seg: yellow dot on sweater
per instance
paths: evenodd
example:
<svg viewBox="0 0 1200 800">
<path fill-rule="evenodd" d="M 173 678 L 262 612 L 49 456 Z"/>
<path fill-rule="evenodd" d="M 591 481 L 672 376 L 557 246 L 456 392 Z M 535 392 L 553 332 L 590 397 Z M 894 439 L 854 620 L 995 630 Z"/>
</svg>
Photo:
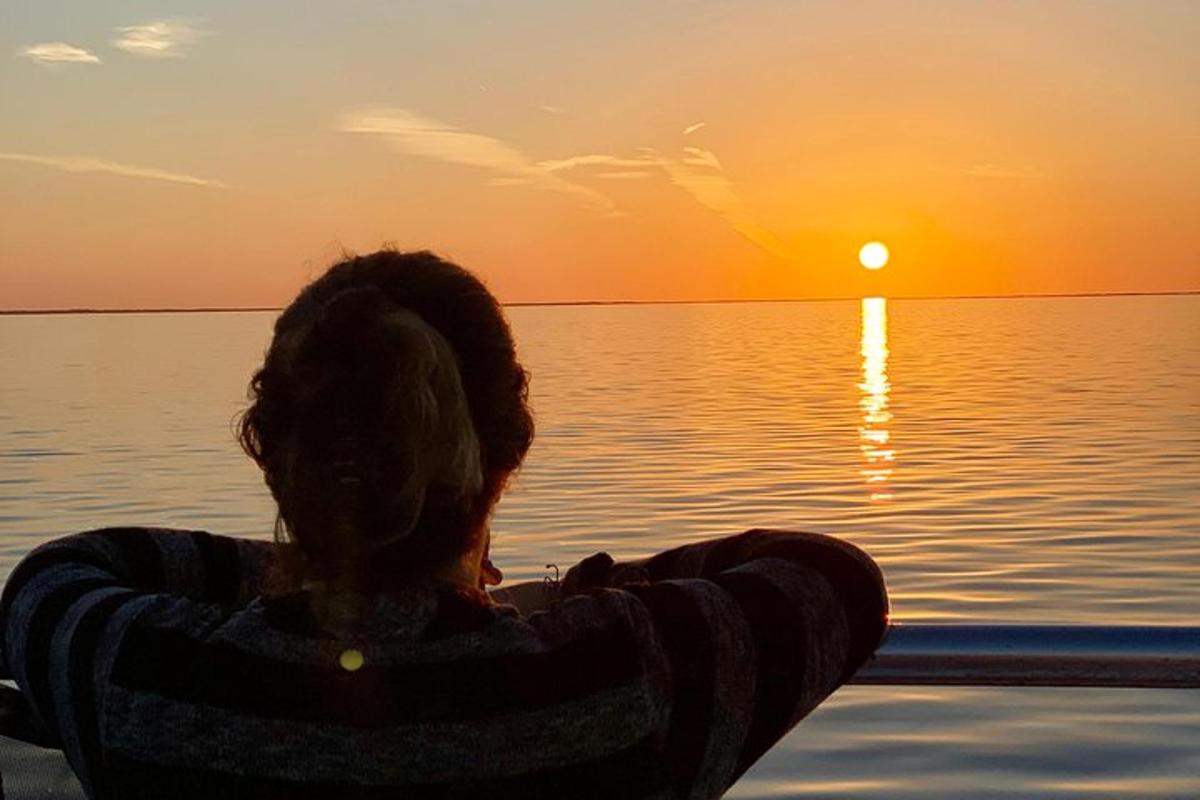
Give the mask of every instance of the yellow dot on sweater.
<svg viewBox="0 0 1200 800">
<path fill-rule="evenodd" d="M 341 653 L 339 660 L 340 666 L 348 672 L 352 672 L 356 671 L 362 667 L 364 663 L 364 657 L 361 651 L 354 649 L 348 649 Z"/>
</svg>

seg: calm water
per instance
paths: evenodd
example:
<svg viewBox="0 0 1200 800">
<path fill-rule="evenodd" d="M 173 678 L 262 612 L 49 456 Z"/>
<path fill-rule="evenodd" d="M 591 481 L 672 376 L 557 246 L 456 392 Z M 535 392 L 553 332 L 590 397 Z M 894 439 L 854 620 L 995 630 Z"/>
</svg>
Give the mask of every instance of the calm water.
<svg viewBox="0 0 1200 800">
<path fill-rule="evenodd" d="M 875 554 L 888 576 L 897 620 L 1198 624 L 1200 588 L 1200 297 L 1153 297 L 516 308 L 510 311 L 532 382 L 539 434 L 525 469 L 496 516 L 494 553 L 510 579 L 534 578 L 602 548 L 619 557 L 646 554 L 686 541 L 763 525 L 841 534 Z M 267 537 L 274 509 L 255 467 L 236 449 L 230 425 L 269 337 L 273 313 L 0 317 L 0 579 L 33 545 L 83 528 L 122 523 L 198 527 L 235 535 Z M 852 688 L 841 690 L 734 787 L 733 797 L 1200 797 L 1200 691 Z"/>
</svg>

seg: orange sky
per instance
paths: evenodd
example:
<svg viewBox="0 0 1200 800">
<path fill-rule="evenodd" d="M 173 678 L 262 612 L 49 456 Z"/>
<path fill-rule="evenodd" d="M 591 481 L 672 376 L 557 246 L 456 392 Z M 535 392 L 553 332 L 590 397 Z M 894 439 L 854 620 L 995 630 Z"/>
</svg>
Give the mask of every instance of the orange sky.
<svg viewBox="0 0 1200 800">
<path fill-rule="evenodd" d="M 0 308 L 280 306 L 344 249 L 431 248 L 481 273 L 505 301 L 654 300 L 1200 290 L 1200 6 L 1190 2 L 802 3 L 386 3 L 206 3 L 202 16 L 181 5 L 147 14 L 143 3 L 118 1 L 3 9 L 0 38 L 6 47 L 0 86 Z M 893 261 L 877 274 L 857 266 L 857 247 L 873 238 L 889 244 Z"/>
</svg>

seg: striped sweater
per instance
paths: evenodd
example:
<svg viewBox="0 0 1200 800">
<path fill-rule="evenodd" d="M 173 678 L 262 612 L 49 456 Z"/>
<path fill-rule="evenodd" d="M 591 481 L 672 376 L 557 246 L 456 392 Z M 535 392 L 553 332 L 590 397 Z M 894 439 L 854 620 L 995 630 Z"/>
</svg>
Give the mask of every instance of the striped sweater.
<svg viewBox="0 0 1200 800">
<path fill-rule="evenodd" d="M 31 707 L 35 725 L 62 748 L 90 798 L 459 798 L 463 797 L 704 798 L 721 796 L 746 769 L 871 656 L 886 626 L 887 601 L 881 574 L 869 557 L 848 543 L 812 534 L 757 531 L 680 547 L 641 562 L 635 583 L 587 588 L 528 615 L 440 583 L 375 598 L 369 610 L 338 625 L 316 622 L 307 590 L 263 595 L 275 545 L 195 531 L 111 527 L 65 537 L 38 547 L 17 566 L 0 595 L 2 658 Z"/>
</svg>

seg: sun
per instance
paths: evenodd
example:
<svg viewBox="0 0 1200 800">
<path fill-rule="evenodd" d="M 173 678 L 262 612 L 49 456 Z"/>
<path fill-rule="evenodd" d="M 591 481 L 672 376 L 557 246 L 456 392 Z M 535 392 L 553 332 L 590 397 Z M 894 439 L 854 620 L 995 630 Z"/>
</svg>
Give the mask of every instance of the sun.
<svg viewBox="0 0 1200 800">
<path fill-rule="evenodd" d="M 865 243 L 861 248 L 858 255 L 861 266 L 871 270 L 878 270 L 885 266 L 889 259 L 889 252 L 887 248 L 883 243 L 876 241 Z"/>
</svg>

